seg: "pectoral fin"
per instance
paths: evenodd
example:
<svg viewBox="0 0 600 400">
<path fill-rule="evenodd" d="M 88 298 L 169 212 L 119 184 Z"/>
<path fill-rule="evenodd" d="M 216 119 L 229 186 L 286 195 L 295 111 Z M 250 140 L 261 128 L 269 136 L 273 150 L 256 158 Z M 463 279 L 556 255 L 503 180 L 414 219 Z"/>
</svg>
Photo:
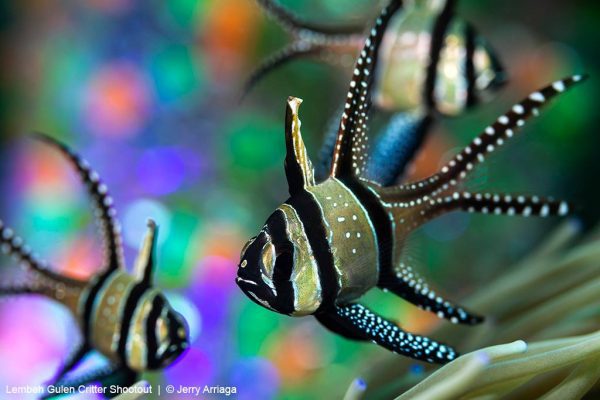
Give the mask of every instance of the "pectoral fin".
<svg viewBox="0 0 600 400">
<path fill-rule="evenodd" d="M 327 315 L 327 324 L 335 327 L 336 332 L 343 331 L 345 337 L 361 340 L 371 340 L 375 343 L 393 352 L 425 362 L 443 364 L 451 361 L 458 357 L 457 352 L 452 348 L 427 337 L 409 333 L 403 330 L 394 323 L 376 314 L 364 306 L 357 304 L 349 304 L 342 306 L 338 306 Z"/>
</svg>

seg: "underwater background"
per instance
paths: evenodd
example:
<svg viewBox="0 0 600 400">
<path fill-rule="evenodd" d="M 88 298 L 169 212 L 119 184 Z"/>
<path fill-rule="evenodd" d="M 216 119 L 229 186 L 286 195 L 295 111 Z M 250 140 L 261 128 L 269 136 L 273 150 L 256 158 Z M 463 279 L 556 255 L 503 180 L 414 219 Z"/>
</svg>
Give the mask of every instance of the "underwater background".
<svg viewBox="0 0 600 400">
<path fill-rule="evenodd" d="M 153 383 L 236 386 L 240 399 L 297 399 L 341 397 L 350 383 L 387 351 L 372 345 L 349 342 L 328 332 L 313 319 L 279 316 L 250 302 L 234 284 L 240 249 L 273 209 L 288 196 L 283 170 L 284 147 L 283 130 L 285 100 L 289 94 L 305 99 L 302 108 L 303 135 L 311 154 L 316 156 L 326 124 L 344 98 L 354 55 L 334 66 L 312 61 L 293 62 L 269 76 L 240 104 L 241 85 L 262 58 L 288 41 L 285 33 L 250 0 L 174 1 L 95 0 L 75 1 L 28 1 L 5 1 L 2 6 L 0 101 L 2 116 L 1 172 L 2 218 L 59 271 L 86 278 L 100 267 L 101 247 L 86 193 L 73 172 L 57 153 L 26 138 L 27 131 L 41 131 L 61 139 L 85 157 L 108 185 L 122 224 L 127 260 L 131 266 L 150 216 L 160 225 L 156 283 L 166 290 L 174 307 L 183 313 L 191 327 L 192 347 L 172 368 L 145 377 Z M 598 51 L 600 5 L 591 1 L 460 1 L 459 10 L 496 48 L 508 72 L 509 82 L 496 99 L 461 117 L 441 120 L 411 174 L 420 177 L 436 169 L 506 108 L 540 86 L 569 74 L 587 72 L 592 79 L 557 101 L 524 129 L 524 134 L 493 157 L 469 183 L 473 188 L 502 187 L 508 191 L 549 195 L 575 202 L 584 227 L 593 227 L 600 216 L 598 105 L 600 74 Z M 499 218 L 456 213 L 432 222 L 411 238 L 407 251 L 419 270 L 443 293 L 457 299 L 483 287 L 526 254 L 558 221 L 554 219 Z M 40 297 L 0 300 L 0 387 L 47 382 L 78 339 L 73 319 L 62 307 Z M 383 3 L 362 0 L 279 1 L 309 21 L 371 23 Z M 365 302 L 411 331 L 424 332 L 443 322 L 390 295 L 371 290 Z M 2 282 L 9 282 L 17 266 L 4 256 L 0 260 Z M 91 365 L 103 362 L 99 357 L 86 362 Z M 415 361 L 414 374 L 422 367 Z"/>
</svg>

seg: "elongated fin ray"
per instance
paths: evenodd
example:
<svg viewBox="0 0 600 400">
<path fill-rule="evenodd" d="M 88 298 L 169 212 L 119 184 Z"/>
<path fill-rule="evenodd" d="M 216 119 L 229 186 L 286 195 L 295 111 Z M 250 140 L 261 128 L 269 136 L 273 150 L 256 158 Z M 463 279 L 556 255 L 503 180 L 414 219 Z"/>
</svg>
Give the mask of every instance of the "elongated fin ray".
<svg viewBox="0 0 600 400">
<path fill-rule="evenodd" d="M 334 26 L 330 27 L 317 24 L 314 24 L 301 20 L 276 2 L 272 0 L 257 0 L 258 4 L 274 19 L 287 31 L 295 35 L 302 35 L 303 32 L 308 33 L 326 35 L 347 35 L 359 33 L 363 31 L 364 27 L 356 25 Z"/>
<path fill-rule="evenodd" d="M 374 75 L 377 64 L 378 55 L 383 36 L 389 22 L 394 13 L 401 7 L 402 1 L 398 0 L 392 0 L 377 19 L 374 26 L 371 30 L 355 66 L 339 128 L 333 155 L 330 175 L 337 177 L 361 177 L 367 161 L 368 151 L 368 140 L 367 127 L 368 115 L 371 104 L 371 89 L 374 79 Z"/>
<path fill-rule="evenodd" d="M 2 252 L 15 257 L 18 261 L 22 263 L 28 268 L 39 274 L 56 282 L 68 283 L 77 285 L 81 285 L 82 282 L 59 274 L 47 268 L 44 262 L 40 261 L 37 257 L 33 255 L 29 246 L 24 243 L 23 239 L 16 235 L 13 230 L 5 225 L 1 219 L 0 221 L 0 245 Z M 38 290 L 34 293 L 40 293 Z"/>
<path fill-rule="evenodd" d="M 452 211 L 459 210 L 475 213 L 529 217 L 530 216 L 547 217 L 558 216 L 562 217 L 570 215 L 573 209 L 572 205 L 565 201 L 558 201 L 551 198 L 545 198 L 537 196 L 530 196 L 496 193 L 473 193 L 465 191 L 463 192 L 455 192 L 447 196 L 441 196 L 429 200 L 414 213 L 412 218 L 408 218 L 405 222 L 408 229 L 413 229 L 441 215 Z"/>
<path fill-rule="evenodd" d="M 94 203 L 96 209 L 95 214 L 99 222 L 101 228 L 104 243 L 107 269 L 111 270 L 119 268 L 124 268 L 124 264 L 122 246 L 122 240 L 120 234 L 120 226 L 115 217 L 117 212 L 112 205 L 113 201 L 109 194 L 106 185 L 102 183 L 98 174 L 90 168 L 88 163 L 66 145 L 53 138 L 41 133 L 35 133 L 34 137 L 50 145 L 58 150 L 63 154 L 76 170 L 80 178 L 86 187 Z"/>
<path fill-rule="evenodd" d="M 315 44 L 304 41 L 297 41 L 272 55 L 267 59 L 253 72 L 244 85 L 240 101 L 243 101 L 245 98 L 256 85 L 259 82 L 269 73 L 287 63 L 296 59 L 314 56 L 319 54 L 324 51 L 324 47 L 320 45 Z"/>
<path fill-rule="evenodd" d="M 403 330 L 394 323 L 373 312 L 361 304 L 349 304 L 342 306 L 338 306 L 325 316 L 329 322 L 346 330 L 348 336 L 365 340 L 371 340 L 375 343 L 393 352 L 425 362 L 443 364 L 453 360 L 459 355 L 452 347 L 437 342 L 427 337 L 409 333 Z"/>
<path fill-rule="evenodd" d="M 301 99 L 293 97 L 289 97 L 286 106 L 286 126 L 285 130 L 286 144 L 285 170 L 289 188 L 290 196 L 298 193 L 306 187 L 315 185 L 313 168 L 303 141 L 300 129 L 301 123 L 298 114 L 299 107 L 302 101 Z"/>
<path fill-rule="evenodd" d="M 156 243 L 158 231 L 158 228 L 155 222 L 150 218 L 147 223 L 147 232 L 141 247 L 137 258 L 135 262 L 134 272 L 137 280 L 144 283 L 148 286 L 151 286 L 154 266 L 156 257 Z"/>
<path fill-rule="evenodd" d="M 482 163 L 489 154 L 512 138 L 531 116 L 537 116 L 540 108 L 546 105 L 552 99 L 570 88 L 577 83 L 584 80 L 586 76 L 576 75 L 571 77 L 558 81 L 530 95 L 521 102 L 516 104 L 506 113 L 500 117 L 493 124 L 489 126 L 464 149 L 451 160 L 437 173 L 423 180 L 394 187 L 380 190 L 381 197 L 392 201 L 399 201 L 421 197 L 425 195 L 433 196 L 457 184 L 459 180 L 463 180 L 478 163 Z"/>
<path fill-rule="evenodd" d="M 435 313 L 439 317 L 449 320 L 453 323 L 472 325 L 482 323 L 484 318 L 469 311 L 463 307 L 447 300 L 442 297 L 430 288 L 428 284 L 409 266 L 401 262 L 393 273 L 383 273 L 378 284 L 380 288 L 386 289 L 408 301 L 422 309 Z"/>
<path fill-rule="evenodd" d="M 26 285 L 28 286 L 14 286 L 0 287 L 0 297 L 6 297 L 23 295 L 28 294 L 43 294 L 40 289 L 40 288 Z"/>
</svg>

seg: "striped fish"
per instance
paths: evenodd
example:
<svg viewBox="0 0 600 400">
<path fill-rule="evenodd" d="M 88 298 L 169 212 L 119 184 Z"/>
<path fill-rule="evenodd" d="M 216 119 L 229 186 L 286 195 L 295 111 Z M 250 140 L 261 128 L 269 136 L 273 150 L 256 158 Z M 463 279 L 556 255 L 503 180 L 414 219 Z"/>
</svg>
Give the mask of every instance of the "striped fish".
<svg viewBox="0 0 600 400">
<path fill-rule="evenodd" d="M 481 101 L 490 99 L 495 91 L 506 82 L 506 74 L 493 49 L 471 24 L 455 14 L 457 0 L 415 0 L 405 2 L 394 15 L 384 35 L 375 76 L 372 101 L 377 109 L 395 113 L 386 128 L 379 134 L 366 174 L 369 178 L 387 186 L 397 181 L 422 144 L 437 115 L 454 116 L 459 115 Z M 362 27 L 326 27 L 308 23 L 300 20 L 273 0 L 257 0 L 263 9 L 277 21 L 294 38 L 292 44 L 269 58 L 253 74 L 248 80 L 244 91 L 244 96 L 270 72 L 291 60 L 304 57 L 319 57 L 326 60 L 338 61 L 341 55 L 360 50 L 364 39 Z M 329 171 L 331 156 L 337 133 L 337 120 L 326 133 L 315 174 L 320 179 L 324 179 Z"/>
<path fill-rule="evenodd" d="M 372 341 L 389 350 L 420 360 L 435 363 L 445 363 L 457 357 L 457 352 L 451 347 L 426 337 L 405 332 L 395 324 L 356 302 L 362 295 L 374 287 L 391 292 L 418 306 L 452 322 L 470 325 L 480 323 L 483 318 L 440 296 L 408 265 L 402 262 L 403 243 L 411 232 L 433 218 L 454 210 L 484 213 L 530 216 L 567 215 L 571 208 L 566 202 L 527 196 L 474 193 L 457 190 L 458 184 L 496 148 L 512 138 L 520 127 L 552 98 L 583 78 L 578 76 L 559 81 L 533 94 L 515 106 L 486 129 L 468 146 L 438 172 L 425 180 L 386 188 L 363 177 L 368 163 L 368 141 L 367 126 L 374 75 L 385 30 L 401 2 L 393 0 L 378 18 L 356 63 L 340 123 L 329 176 L 318 184 L 301 135 L 298 112 L 301 100 L 290 96 L 286 104 L 285 138 L 286 146 L 285 169 L 290 196 L 268 219 L 258 235 L 250 240 L 243 249 L 236 279 L 241 290 L 255 302 L 271 310 L 292 316 L 314 315 L 325 327 L 348 338 Z"/>
<path fill-rule="evenodd" d="M 32 273 L 35 279 L 24 286 L 7 287 L 0 289 L 1 295 L 37 294 L 44 295 L 66 306 L 75 317 L 82 332 L 83 342 L 72 354 L 53 378 L 52 385 L 76 387 L 118 375 L 125 376 L 128 385 L 134 383 L 138 374 L 142 372 L 164 368 L 173 363 L 189 345 L 187 326 L 181 315 L 173 309 L 161 291 L 153 286 L 152 282 L 156 259 L 155 254 L 157 226 L 152 220 L 148 220 L 148 229 L 135 264 L 135 275 L 126 273 L 119 224 L 106 186 L 84 160 L 65 145 L 45 135 L 37 134 L 36 137 L 60 151 L 76 169 L 92 198 L 103 235 L 105 250 L 104 269 L 86 281 L 78 280 L 54 272 L 34 256 L 20 237 L 0 221 L 0 243 L 4 252 L 12 255 Z M 81 379 L 69 381 L 62 379 L 92 350 L 98 351 L 110 361 L 110 367 L 95 372 Z"/>
</svg>

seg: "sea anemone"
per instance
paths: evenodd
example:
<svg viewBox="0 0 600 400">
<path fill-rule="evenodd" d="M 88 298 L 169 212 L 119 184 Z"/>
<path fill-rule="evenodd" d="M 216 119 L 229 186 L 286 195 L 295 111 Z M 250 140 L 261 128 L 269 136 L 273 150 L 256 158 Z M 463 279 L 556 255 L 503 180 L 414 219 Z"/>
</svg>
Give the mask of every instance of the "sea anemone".
<svg viewBox="0 0 600 400">
<path fill-rule="evenodd" d="M 595 390 L 595 385 L 600 375 L 600 332 L 599 328 L 600 292 L 600 233 L 598 229 L 580 238 L 578 223 L 568 221 L 556 229 L 543 244 L 524 260 L 501 274 L 497 279 L 462 302 L 489 317 L 485 323 L 466 332 L 448 324 L 441 325 L 431 336 L 459 344 L 462 350 L 471 351 L 437 370 L 432 366 L 415 368 L 415 361 L 389 354 L 367 366 L 362 378 L 356 378 L 346 393 L 346 399 L 373 398 L 422 399 L 493 398 L 529 399 L 533 398 L 556 399 L 577 399 Z"/>
</svg>

